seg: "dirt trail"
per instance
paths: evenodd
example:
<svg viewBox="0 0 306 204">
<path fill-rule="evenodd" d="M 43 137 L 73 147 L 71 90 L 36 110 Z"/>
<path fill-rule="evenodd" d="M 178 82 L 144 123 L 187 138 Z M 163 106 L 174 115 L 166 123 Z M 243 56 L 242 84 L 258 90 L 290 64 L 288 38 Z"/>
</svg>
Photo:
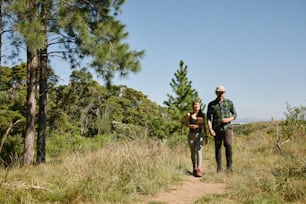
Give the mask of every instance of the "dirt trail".
<svg viewBox="0 0 306 204">
<path fill-rule="evenodd" d="M 189 176 L 187 181 L 186 181 L 179 185 L 172 187 L 170 191 L 168 192 L 160 192 L 154 195 L 155 196 L 145 197 L 141 203 L 158 202 L 170 204 L 191 204 L 193 203 L 202 197 L 209 194 L 221 194 L 225 192 L 226 185 L 223 183 L 209 183 L 205 182 L 205 178 L 198 178 L 191 176 Z"/>
</svg>

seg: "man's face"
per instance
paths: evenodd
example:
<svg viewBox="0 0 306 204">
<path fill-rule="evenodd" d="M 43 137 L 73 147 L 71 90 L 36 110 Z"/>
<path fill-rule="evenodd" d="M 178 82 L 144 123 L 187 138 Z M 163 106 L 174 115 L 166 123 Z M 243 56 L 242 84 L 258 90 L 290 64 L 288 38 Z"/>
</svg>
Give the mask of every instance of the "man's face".
<svg viewBox="0 0 306 204">
<path fill-rule="evenodd" d="M 217 91 L 219 92 L 216 92 L 217 97 L 219 98 L 223 98 L 224 97 L 224 93 L 226 92 Z"/>
</svg>

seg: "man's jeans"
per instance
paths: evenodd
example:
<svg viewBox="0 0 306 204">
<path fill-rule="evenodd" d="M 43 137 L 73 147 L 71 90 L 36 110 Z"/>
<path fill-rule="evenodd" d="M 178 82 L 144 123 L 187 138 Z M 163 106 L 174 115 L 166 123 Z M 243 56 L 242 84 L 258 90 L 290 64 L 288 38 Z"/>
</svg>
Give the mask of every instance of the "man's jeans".
<svg viewBox="0 0 306 204">
<path fill-rule="evenodd" d="M 227 169 L 230 170 L 232 169 L 232 146 L 233 132 L 232 127 L 229 127 L 224 130 L 215 130 L 216 134 L 215 138 L 214 136 L 215 146 L 215 157 L 217 165 L 217 171 L 221 170 L 222 168 L 221 156 L 221 152 L 222 142 L 224 143 L 226 158 L 227 165 Z"/>
</svg>

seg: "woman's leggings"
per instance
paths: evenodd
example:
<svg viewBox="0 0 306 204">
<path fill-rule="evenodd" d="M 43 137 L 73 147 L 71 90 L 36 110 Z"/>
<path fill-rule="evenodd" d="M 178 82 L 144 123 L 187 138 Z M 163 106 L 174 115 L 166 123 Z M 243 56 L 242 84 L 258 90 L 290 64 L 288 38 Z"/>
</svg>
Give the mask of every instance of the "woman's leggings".
<svg viewBox="0 0 306 204">
<path fill-rule="evenodd" d="M 200 136 L 200 133 L 189 132 L 188 139 L 188 143 L 190 148 L 191 158 L 193 166 L 194 169 L 199 168 L 201 169 L 202 165 L 202 151 L 203 141 L 203 137 Z"/>
</svg>

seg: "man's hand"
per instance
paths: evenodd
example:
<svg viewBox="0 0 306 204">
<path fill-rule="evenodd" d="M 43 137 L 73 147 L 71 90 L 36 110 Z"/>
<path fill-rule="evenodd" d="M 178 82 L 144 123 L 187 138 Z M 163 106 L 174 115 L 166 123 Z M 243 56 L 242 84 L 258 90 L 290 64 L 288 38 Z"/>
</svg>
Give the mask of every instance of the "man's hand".
<svg viewBox="0 0 306 204">
<path fill-rule="evenodd" d="M 212 136 L 216 136 L 216 134 L 214 130 L 212 129 L 210 129 L 210 133 Z"/>
<path fill-rule="evenodd" d="M 229 118 L 224 118 L 222 119 L 222 123 L 226 123 L 226 124 L 232 121 L 234 119 L 231 117 Z"/>
</svg>

